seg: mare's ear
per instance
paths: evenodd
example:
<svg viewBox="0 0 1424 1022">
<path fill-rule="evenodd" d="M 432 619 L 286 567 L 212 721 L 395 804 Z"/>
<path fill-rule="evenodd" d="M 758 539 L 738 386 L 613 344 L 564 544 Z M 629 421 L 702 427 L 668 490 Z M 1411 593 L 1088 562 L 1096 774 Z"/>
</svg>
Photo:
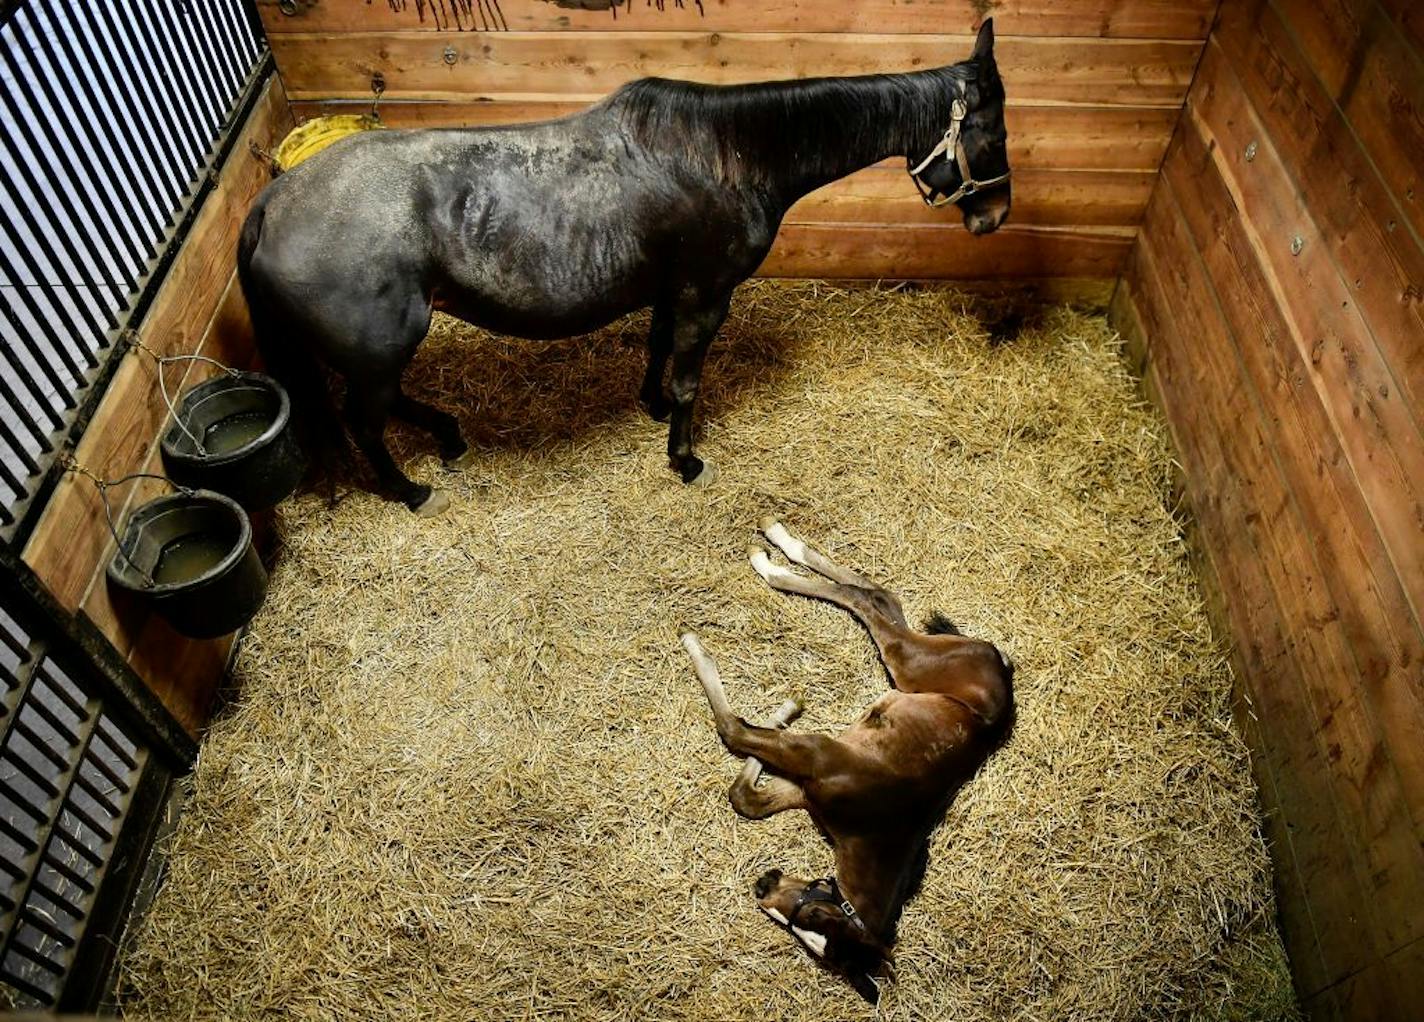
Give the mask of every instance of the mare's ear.
<svg viewBox="0 0 1424 1022">
<path fill-rule="evenodd" d="M 980 61 L 993 59 L 994 36 L 993 25 L 993 17 L 984 20 L 978 33 L 972 55 L 972 59 Z"/>
</svg>

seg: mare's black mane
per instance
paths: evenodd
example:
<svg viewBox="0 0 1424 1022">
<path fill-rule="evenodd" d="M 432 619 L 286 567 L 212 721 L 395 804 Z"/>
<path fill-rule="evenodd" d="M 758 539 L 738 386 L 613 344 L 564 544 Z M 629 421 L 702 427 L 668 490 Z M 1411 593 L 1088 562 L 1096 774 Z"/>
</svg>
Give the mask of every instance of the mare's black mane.
<svg viewBox="0 0 1424 1022">
<path fill-rule="evenodd" d="M 888 152 L 906 152 L 931 146 L 948 124 L 951 96 L 978 77 L 979 64 L 972 61 L 908 74 L 821 78 L 724 86 L 648 77 L 625 85 L 608 98 L 609 107 L 642 145 L 655 151 L 675 147 L 677 153 L 727 182 L 760 183 L 791 166 L 811 177 L 835 175 L 843 152 L 881 148 Z"/>
</svg>

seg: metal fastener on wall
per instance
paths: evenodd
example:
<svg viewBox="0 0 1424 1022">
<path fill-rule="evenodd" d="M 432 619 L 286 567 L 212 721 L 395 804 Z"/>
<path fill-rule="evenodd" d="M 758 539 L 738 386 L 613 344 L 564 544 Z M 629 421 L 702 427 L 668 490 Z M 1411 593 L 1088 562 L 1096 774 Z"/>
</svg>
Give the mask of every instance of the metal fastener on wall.
<svg viewBox="0 0 1424 1022">
<path fill-rule="evenodd" d="M 1290 249 L 1293 256 L 1298 256 L 1303 249 L 1304 243 L 1303 237 L 1299 235 L 1295 235 L 1292 239 Z"/>
<path fill-rule="evenodd" d="M 283 15 L 290 16 L 295 16 L 297 12 L 297 5 L 296 0 L 280 0 L 278 6 L 279 10 Z"/>
<path fill-rule="evenodd" d="M 1258 151 L 1258 146 L 1256 141 L 1252 141 L 1246 146 L 1245 153 L 1245 158 L 1247 162 L 1253 161 Z"/>
<path fill-rule="evenodd" d="M 452 66 L 456 64 L 458 60 L 458 54 L 453 46 L 447 46 L 443 52 L 443 58 L 445 63 Z"/>
</svg>

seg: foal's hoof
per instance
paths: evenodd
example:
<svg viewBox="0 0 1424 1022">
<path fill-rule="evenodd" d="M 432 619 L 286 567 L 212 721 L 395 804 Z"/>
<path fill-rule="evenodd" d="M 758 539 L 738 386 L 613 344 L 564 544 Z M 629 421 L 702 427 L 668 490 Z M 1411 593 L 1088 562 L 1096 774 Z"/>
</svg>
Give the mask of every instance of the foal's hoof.
<svg viewBox="0 0 1424 1022">
<path fill-rule="evenodd" d="M 474 449 L 468 449 L 460 455 L 444 459 L 444 464 L 447 469 L 459 471 L 470 468 L 474 463 L 476 459 L 476 453 Z"/>
<path fill-rule="evenodd" d="M 438 516 L 449 508 L 451 502 L 449 497 L 443 490 L 432 490 L 430 494 L 425 501 L 413 509 L 415 514 L 424 518 L 432 518 Z"/>
</svg>

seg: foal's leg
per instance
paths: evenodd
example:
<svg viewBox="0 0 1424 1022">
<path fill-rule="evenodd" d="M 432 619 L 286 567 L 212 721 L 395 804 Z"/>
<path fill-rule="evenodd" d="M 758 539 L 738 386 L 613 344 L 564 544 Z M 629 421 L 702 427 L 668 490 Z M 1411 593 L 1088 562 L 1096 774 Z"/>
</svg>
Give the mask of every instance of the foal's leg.
<svg viewBox="0 0 1424 1022">
<path fill-rule="evenodd" d="M 672 347 L 674 317 L 670 304 L 660 301 L 653 305 L 652 320 L 648 340 L 649 360 L 640 392 L 640 400 L 655 421 L 665 421 L 672 410 L 664 389 L 663 379 Z"/>
<path fill-rule="evenodd" d="M 764 819 L 779 812 L 806 807 L 806 794 L 795 783 L 781 777 L 768 777 L 764 785 L 758 789 L 758 781 L 762 775 L 762 764 L 754 757 L 747 757 L 741 771 L 729 790 L 729 799 L 736 812 L 749 819 Z M 770 725 L 783 730 L 801 713 L 802 705 L 799 700 L 788 700 L 774 713 Z"/>
<path fill-rule="evenodd" d="M 892 660 L 897 657 L 906 641 L 912 641 L 917 636 L 906 624 L 898 599 L 886 591 L 877 587 L 868 588 L 858 585 L 816 580 L 773 563 L 762 547 L 750 547 L 747 553 L 752 566 L 772 588 L 826 601 L 847 610 L 866 627 L 877 646 L 882 660 L 893 675 Z"/>
<path fill-rule="evenodd" d="M 908 627 L 899 599 L 876 583 L 850 569 L 840 566 L 818 550 L 792 534 L 773 516 L 767 515 L 759 523 L 760 530 L 788 559 L 840 584 L 864 589 L 871 593 L 884 614 L 900 627 Z"/>
<path fill-rule="evenodd" d="M 400 391 L 392 404 L 391 413 L 398 418 L 430 433 L 436 441 L 442 458 L 450 468 L 465 468 L 472 462 L 472 455 L 461 433 L 458 421 L 454 416 L 433 405 L 414 398 Z"/>
<path fill-rule="evenodd" d="M 449 500 L 444 493 L 410 480 L 395 463 L 385 443 L 384 432 L 389 414 L 399 392 L 398 378 L 390 376 L 375 380 L 348 376 L 345 409 L 349 427 L 356 443 L 372 465 L 382 489 L 420 515 L 430 517 L 448 508 Z"/>
<path fill-rule="evenodd" d="M 694 407 L 706 352 L 727 314 L 730 295 L 719 298 L 713 304 L 678 310 L 673 330 L 670 390 L 673 403 L 669 433 L 668 451 L 671 467 L 678 472 L 685 483 L 690 483 L 702 476 L 705 464 L 694 454 L 691 439 Z"/>
<path fill-rule="evenodd" d="M 692 633 L 684 633 L 682 640 L 711 705 L 718 734 L 727 749 L 735 755 L 755 757 L 772 770 L 799 786 L 834 769 L 852 754 L 833 739 L 821 735 L 794 733 L 749 725 L 734 713 L 726 697 L 715 663 Z"/>
</svg>

